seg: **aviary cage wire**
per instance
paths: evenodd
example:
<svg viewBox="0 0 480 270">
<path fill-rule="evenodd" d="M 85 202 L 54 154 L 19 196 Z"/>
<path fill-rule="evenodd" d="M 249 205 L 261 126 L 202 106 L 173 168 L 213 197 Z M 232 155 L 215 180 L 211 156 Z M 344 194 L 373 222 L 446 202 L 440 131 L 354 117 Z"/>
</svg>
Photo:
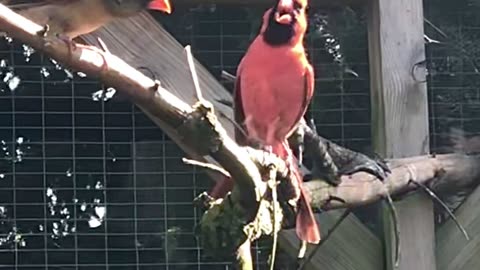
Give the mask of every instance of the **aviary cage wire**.
<svg viewBox="0 0 480 270">
<path fill-rule="evenodd" d="M 185 154 L 173 143 L 141 112 L 119 95 L 106 102 L 92 100 L 92 94 L 103 87 L 99 83 L 76 73 L 69 74 L 38 54 L 19 44 L 1 41 L 0 48 L 1 91 L 0 96 L 0 218 L 0 269 L 56 269 L 228 269 L 228 263 L 204 258 L 196 242 L 193 229 L 201 213 L 192 205 L 193 198 L 213 184 L 205 175 L 180 161 Z M 370 104 L 368 58 L 365 22 L 361 14 L 348 9 L 323 10 L 323 18 L 329 22 L 308 38 L 309 55 L 317 71 L 317 93 L 311 109 L 320 133 L 326 137 L 356 150 L 367 151 L 370 147 Z M 191 44 L 197 58 L 218 78 L 223 69 L 233 73 L 248 43 L 257 31 L 261 10 L 226 7 L 212 5 L 176 10 L 175 15 L 161 19 L 166 28 L 184 44 Z M 429 77 L 432 149 L 446 144 L 452 122 L 471 132 L 478 131 L 476 112 L 480 108 L 478 87 L 466 80 L 471 74 L 465 69 L 443 72 L 435 64 Z M 429 65 L 446 61 L 452 54 L 450 50 L 432 49 L 428 51 Z M 257 270 L 263 265 L 269 253 L 267 246 L 257 246 Z M 463 21 L 456 25 L 460 31 L 476 32 L 480 27 L 464 28 Z M 349 65 L 339 64 L 339 59 Z M 329 30 L 336 35 L 328 36 Z"/>
</svg>

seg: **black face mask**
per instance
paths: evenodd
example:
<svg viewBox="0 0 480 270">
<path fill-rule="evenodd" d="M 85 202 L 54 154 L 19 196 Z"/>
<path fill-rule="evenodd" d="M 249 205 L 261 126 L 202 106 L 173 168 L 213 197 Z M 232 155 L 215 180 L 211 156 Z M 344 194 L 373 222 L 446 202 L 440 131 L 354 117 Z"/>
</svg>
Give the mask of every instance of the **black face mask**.
<svg viewBox="0 0 480 270">
<path fill-rule="evenodd" d="M 275 7 L 270 14 L 268 20 L 268 24 L 263 35 L 264 41 L 269 44 L 273 46 L 277 46 L 282 45 L 289 43 L 295 34 L 294 24 L 297 22 L 296 18 L 294 15 L 292 22 L 287 25 L 276 22 L 274 17 L 278 7 Z"/>
</svg>

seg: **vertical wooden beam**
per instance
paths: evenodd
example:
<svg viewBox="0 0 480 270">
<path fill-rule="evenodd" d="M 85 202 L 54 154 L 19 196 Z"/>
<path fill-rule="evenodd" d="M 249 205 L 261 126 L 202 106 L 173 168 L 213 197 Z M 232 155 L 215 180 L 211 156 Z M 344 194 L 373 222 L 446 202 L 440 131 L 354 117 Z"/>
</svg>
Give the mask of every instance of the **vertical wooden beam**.
<svg viewBox="0 0 480 270">
<path fill-rule="evenodd" d="M 423 36 L 423 11 L 422 0 L 397 0 L 393 1 L 379 0 L 370 0 L 368 4 L 368 18 L 369 46 L 373 132 L 373 138 L 375 151 L 389 158 L 398 158 L 428 153 L 429 145 L 428 113 L 426 84 L 416 80 L 412 74 L 414 65 L 418 62 L 425 59 Z M 420 194 L 405 199 L 396 204 L 399 216 L 400 242 L 401 255 L 399 269 L 404 270 L 418 269 L 427 270 L 435 270 L 434 243 L 434 226 L 432 202 Z M 387 269 L 394 269 L 393 260 L 393 253 L 394 249 L 391 234 L 391 221 L 386 223 L 386 230 L 385 239 L 387 254 Z M 383 213 L 388 217 L 387 211 Z"/>
</svg>

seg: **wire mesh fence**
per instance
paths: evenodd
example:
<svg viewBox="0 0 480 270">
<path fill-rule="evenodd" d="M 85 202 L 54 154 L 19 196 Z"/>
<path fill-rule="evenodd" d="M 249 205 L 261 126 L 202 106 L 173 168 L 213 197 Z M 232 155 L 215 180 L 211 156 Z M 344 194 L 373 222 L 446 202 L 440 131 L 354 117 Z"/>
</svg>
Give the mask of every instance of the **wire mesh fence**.
<svg viewBox="0 0 480 270">
<path fill-rule="evenodd" d="M 2 86 L 1 105 L 2 126 L 0 131 L 3 157 L 1 164 L 0 199 L 2 218 L 0 266 L 7 269 L 146 269 L 177 265 L 179 269 L 188 269 L 199 264 L 200 256 L 193 237 L 193 225 L 198 217 L 191 203 L 193 197 L 208 186 L 204 177 L 198 177 L 194 169 L 181 163 L 182 152 L 144 115 L 127 101 L 112 100 L 104 103 L 92 100 L 92 93 L 103 87 L 97 83 L 77 75 L 71 75 L 35 54 L 26 59 L 24 48 L 16 44 L 3 44 L 2 59 L 5 64 L 2 70 L 6 83 Z M 202 265 L 208 269 L 213 268 L 206 262 Z M 17 88 L 14 81 L 19 80 Z"/>
<path fill-rule="evenodd" d="M 479 6 L 475 1 L 460 1 L 457 6 L 446 3 L 439 5 L 433 1 L 429 1 L 430 4 L 425 6 L 425 15 L 426 19 L 425 30 L 427 35 L 437 41 L 427 45 L 427 63 L 430 74 L 428 78 L 429 94 L 431 140 L 432 149 L 441 152 L 455 150 L 478 151 L 478 144 L 465 145 L 463 136 L 471 137 L 477 135 L 480 131 L 478 116 L 480 111 L 479 86 L 479 72 L 477 63 L 479 55 L 478 40 L 480 33 L 480 23 L 477 17 Z"/>
<path fill-rule="evenodd" d="M 118 95 L 103 103 L 101 95 L 91 95 L 104 87 L 80 73 L 65 71 L 49 60 L 15 42 L 0 41 L 0 142 L 2 147 L 0 159 L 0 269 L 120 269 L 229 269 L 228 263 L 204 257 L 196 242 L 194 228 L 201 214 L 192 204 L 193 197 L 213 185 L 206 176 L 181 162 L 184 154 L 165 134 L 127 100 Z M 309 57 L 316 69 L 316 94 L 311 109 L 320 133 L 326 137 L 355 150 L 368 151 L 371 147 L 369 77 L 366 24 L 363 11 L 345 8 L 334 10 L 312 10 L 321 22 L 310 33 L 307 41 Z M 183 44 L 191 44 L 197 58 L 219 79 L 222 69 L 233 73 L 247 46 L 257 33 L 263 9 L 208 5 L 191 8 L 178 8 L 173 16 L 160 19 L 166 28 Z M 459 52 L 450 48 L 428 47 L 429 88 L 431 141 L 432 149 L 440 149 L 450 143 L 450 127 L 458 127 L 470 133 L 479 132 L 476 113 L 479 109 L 478 74 Z M 458 34 L 476 36 L 480 28 L 472 21 L 460 20 L 465 14 L 460 9 L 444 26 Z M 269 253 L 268 247 L 259 245 L 256 252 L 257 270 L 264 264 Z M 444 11 L 426 5 L 426 14 L 440 19 Z M 226 88 L 231 90 L 232 85 L 225 82 Z M 105 96 L 114 93 L 110 89 Z"/>
</svg>

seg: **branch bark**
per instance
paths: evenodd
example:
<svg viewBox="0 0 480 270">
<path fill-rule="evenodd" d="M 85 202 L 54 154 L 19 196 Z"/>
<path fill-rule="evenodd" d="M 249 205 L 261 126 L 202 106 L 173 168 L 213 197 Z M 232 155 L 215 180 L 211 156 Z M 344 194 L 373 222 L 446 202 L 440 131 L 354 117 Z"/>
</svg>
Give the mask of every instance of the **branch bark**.
<svg viewBox="0 0 480 270">
<path fill-rule="evenodd" d="M 431 155 L 392 160 L 388 161 L 390 165 L 392 172 L 385 180 L 383 184 L 371 175 L 363 172 L 356 173 L 351 176 L 342 176 L 342 180 L 341 184 L 335 187 L 329 185 L 322 181 L 313 180 L 305 183 L 306 190 L 310 193 L 312 206 L 326 210 L 341 208 L 356 207 L 368 204 L 384 198 L 387 192 L 393 195 L 401 195 L 417 189 L 417 186 L 411 182 L 411 180 L 429 185 L 432 189 L 441 194 L 454 193 L 464 190 L 470 189 L 479 184 L 480 178 L 480 156 L 476 155 L 472 156 L 460 154 L 446 154 L 435 156 Z M 344 201 L 330 200 L 333 198 L 339 198 Z"/>
</svg>

